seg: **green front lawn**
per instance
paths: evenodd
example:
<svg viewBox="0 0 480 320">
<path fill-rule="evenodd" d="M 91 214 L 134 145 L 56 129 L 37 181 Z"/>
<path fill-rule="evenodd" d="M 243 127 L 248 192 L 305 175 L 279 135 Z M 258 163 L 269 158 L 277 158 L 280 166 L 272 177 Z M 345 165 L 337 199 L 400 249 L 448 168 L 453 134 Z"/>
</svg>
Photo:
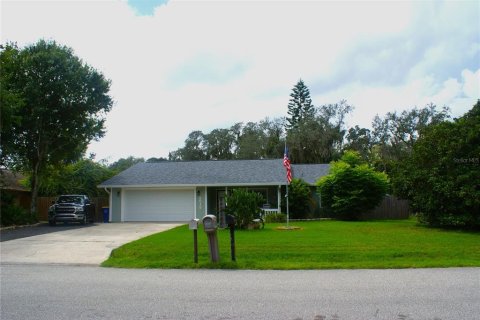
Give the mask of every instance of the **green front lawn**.
<svg viewBox="0 0 480 320">
<path fill-rule="evenodd" d="M 480 233 L 474 233 L 427 228 L 416 224 L 416 220 L 361 222 L 324 221 L 310 222 L 296 222 L 292 224 L 303 229 L 299 230 L 280 231 L 275 228 L 285 224 L 267 224 L 264 230 L 236 231 L 235 235 L 236 239 L 237 263 L 230 262 L 230 239 L 228 230 L 218 231 L 221 262 L 215 265 L 210 264 L 206 236 L 202 229 L 198 230 L 199 254 L 199 264 L 193 264 L 193 232 L 185 225 L 166 232 L 156 234 L 127 244 L 115 250 L 109 259 L 101 265 L 107 267 L 142 268 L 222 268 L 245 269 L 320 269 L 343 268 L 403 268 L 480 266 Z"/>
</svg>

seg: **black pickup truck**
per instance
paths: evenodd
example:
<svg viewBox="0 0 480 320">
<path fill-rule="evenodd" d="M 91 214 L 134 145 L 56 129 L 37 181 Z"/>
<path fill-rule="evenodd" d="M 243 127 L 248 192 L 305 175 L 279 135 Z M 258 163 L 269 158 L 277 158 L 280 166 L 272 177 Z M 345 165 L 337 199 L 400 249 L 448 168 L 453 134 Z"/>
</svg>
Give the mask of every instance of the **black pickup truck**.
<svg viewBox="0 0 480 320">
<path fill-rule="evenodd" d="M 52 226 L 56 225 L 57 222 L 78 222 L 82 224 L 86 224 L 88 222 L 93 222 L 95 215 L 95 209 L 89 198 L 85 195 L 62 195 L 57 198 L 57 200 L 51 204 L 53 205 L 49 208 L 48 215 L 49 224 Z"/>
</svg>

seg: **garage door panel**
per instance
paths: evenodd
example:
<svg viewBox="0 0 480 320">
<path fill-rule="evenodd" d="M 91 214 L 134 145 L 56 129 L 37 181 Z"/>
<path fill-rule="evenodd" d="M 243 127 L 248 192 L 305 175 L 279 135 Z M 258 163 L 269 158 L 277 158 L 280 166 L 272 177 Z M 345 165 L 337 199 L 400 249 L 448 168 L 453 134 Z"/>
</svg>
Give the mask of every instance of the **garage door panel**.
<svg viewBox="0 0 480 320">
<path fill-rule="evenodd" d="M 124 221 L 188 221 L 193 217 L 194 209 L 193 190 L 161 190 L 156 189 L 152 190 L 126 190 L 124 193 L 124 208 L 125 212 Z"/>
</svg>

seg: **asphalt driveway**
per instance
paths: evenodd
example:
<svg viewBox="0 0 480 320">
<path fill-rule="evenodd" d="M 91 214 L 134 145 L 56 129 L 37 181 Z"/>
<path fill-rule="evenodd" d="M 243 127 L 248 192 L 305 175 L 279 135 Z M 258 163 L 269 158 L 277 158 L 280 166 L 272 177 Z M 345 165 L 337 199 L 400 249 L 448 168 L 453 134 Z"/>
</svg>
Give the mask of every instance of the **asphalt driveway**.
<svg viewBox="0 0 480 320">
<path fill-rule="evenodd" d="M 182 223 L 102 223 L 83 226 L 70 225 L 51 227 L 42 225 L 14 230 L 8 230 L 2 231 L 2 241 L 0 245 L 0 260 L 2 264 L 59 264 L 82 265 L 98 265 L 109 257 L 112 250 L 124 244 L 152 234 L 168 230 L 177 226 Z"/>
</svg>

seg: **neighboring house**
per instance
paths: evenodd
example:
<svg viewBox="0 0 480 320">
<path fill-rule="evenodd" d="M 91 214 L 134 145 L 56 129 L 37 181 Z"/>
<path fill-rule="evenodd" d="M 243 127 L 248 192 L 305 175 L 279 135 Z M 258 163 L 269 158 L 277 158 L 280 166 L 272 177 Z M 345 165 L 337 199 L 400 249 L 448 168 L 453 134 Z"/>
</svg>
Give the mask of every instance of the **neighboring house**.
<svg viewBox="0 0 480 320">
<path fill-rule="evenodd" d="M 265 207 L 272 211 L 280 211 L 281 198 L 285 195 L 286 177 L 286 171 L 283 165 L 283 158 L 272 160 L 228 160 L 143 163 L 137 164 L 97 186 L 106 189 L 109 193 L 110 221 L 114 222 L 127 221 L 188 221 L 194 218 L 201 218 L 207 214 L 218 214 L 224 211 L 226 205 L 225 197 L 229 190 L 240 187 L 247 188 L 262 194 L 265 200 Z M 312 164 L 310 165 L 292 165 L 293 177 L 302 179 L 313 186 L 320 177 L 328 174 L 329 164 Z"/>
<path fill-rule="evenodd" d="M 31 195 L 31 191 L 19 182 L 25 178 L 22 174 L 8 170 L 2 169 L 0 171 L 0 189 L 2 194 L 1 197 L 4 201 L 6 196 L 12 198 L 14 204 L 26 210 L 30 210 Z"/>
</svg>

